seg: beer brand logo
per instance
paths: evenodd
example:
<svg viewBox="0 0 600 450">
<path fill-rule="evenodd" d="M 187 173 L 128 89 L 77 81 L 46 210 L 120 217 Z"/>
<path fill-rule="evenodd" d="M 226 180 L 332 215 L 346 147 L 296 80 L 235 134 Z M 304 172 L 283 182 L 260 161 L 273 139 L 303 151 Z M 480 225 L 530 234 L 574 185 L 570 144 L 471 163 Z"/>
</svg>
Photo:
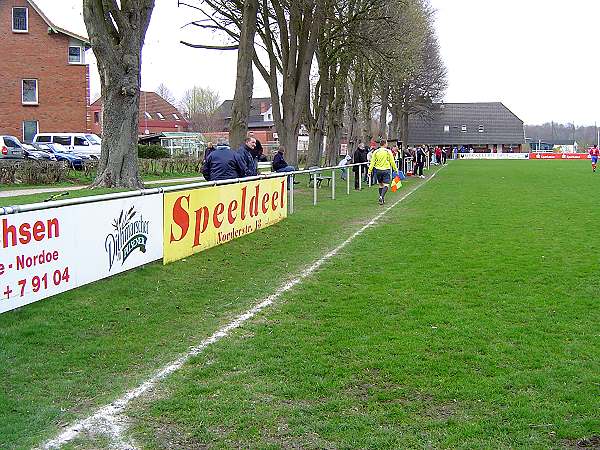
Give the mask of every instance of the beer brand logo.
<svg viewBox="0 0 600 450">
<path fill-rule="evenodd" d="M 144 254 L 146 251 L 146 245 L 148 240 L 149 228 L 149 221 L 143 220 L 143 216 L 139 213 L 139 219 L 136 219 L 137 214 L 133 205 L 128 211 L 122 210 L 118 218 L 113 221 L 112 225 L 114 232 L 107 235 L 105 241 L 105 248 L 108 258 L 109 272 L 115 263 L 120 261 L 122 267 L 128 258 L 137 248 Z"/>
</svg>

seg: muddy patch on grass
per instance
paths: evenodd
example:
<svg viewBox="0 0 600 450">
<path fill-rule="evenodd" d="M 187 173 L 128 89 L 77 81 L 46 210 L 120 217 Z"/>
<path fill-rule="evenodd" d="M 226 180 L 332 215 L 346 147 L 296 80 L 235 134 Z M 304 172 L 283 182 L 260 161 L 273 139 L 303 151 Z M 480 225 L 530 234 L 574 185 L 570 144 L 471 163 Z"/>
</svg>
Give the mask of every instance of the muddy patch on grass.
<svg viewBox="0 0 600 450">
<path fill-rule="evenodd" d="M 589 437 L 580 439 L 568 439 L 563 441 L 563 448 L 568 449 L 581 449 L 596 450 L 600 450 L 600 435 L 594 435 Z"/>
</svg>

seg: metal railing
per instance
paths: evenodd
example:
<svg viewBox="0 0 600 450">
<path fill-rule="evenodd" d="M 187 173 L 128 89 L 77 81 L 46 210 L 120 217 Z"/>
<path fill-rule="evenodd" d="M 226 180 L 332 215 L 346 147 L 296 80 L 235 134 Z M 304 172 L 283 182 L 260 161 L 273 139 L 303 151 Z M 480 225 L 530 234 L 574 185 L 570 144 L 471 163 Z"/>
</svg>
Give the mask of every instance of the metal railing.
<svg viewBox="0 0 600 450">
<path fill-rule="evenodd" d="M 289 177 L 291 182 L 296 175 L 309 174 L 309 186 L 312 174 L 313 190 L 313 205 L 317 206 L 318 198 L 318 188 L 320 184 L 316 181 L 319 174 L 331 171 L 331 199 L 335 199 L 336 171 L 343 169 L 347 170 L 346 182 L 347 186 L 346 193 L 350 196 L 350 176 L 351 168 L 358 166 L 359 190 L 362 190 L 362 180 L 364 172 L 368 168 L 368 163 L 358 163 L 339 166 L 320 167 L 290 172 L 273 172 L 250 177 L 213 181 L 198 182 L 169 186 L 136 190 L 69 199 L 10 206 L 0 207 L 0 216 L 25 212 L 41 210 L 83 204 L 100 202 L 108 200 L 136 197 L 193 189 L 227 185 L 273 178 Z M 294 183 L 289 182 L 289 197 L 288 206 L 290 215 L 294 213 Z"/>
</svg>

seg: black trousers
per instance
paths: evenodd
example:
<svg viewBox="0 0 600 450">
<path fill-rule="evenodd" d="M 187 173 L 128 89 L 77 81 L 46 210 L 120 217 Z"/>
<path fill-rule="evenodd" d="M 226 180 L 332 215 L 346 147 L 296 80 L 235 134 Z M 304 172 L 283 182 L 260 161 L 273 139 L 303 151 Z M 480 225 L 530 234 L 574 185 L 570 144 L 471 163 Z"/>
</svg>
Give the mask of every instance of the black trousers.
<svg viewBox="0 0 600 450">
<path fill-rule="evenodd" d="M 420 176 L 423 175 L 424 163 L 424 161 L 417 161 L 415 165 L 415 174 L 416 176 Z"/>
</svg>

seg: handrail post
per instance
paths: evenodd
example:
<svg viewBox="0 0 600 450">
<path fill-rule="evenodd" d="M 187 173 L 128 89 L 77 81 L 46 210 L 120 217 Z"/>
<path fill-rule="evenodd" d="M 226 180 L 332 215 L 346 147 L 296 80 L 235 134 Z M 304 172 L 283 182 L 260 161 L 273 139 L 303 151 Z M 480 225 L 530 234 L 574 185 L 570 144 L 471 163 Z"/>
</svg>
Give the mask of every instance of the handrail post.
<svg viewBox="0 0 600 450">
<path fill-rule="evenodd" d="M 289 213 L 292 214 L 294 213 L 294 187 L 293 178 L 291 177 L 287 177 L 288 188 L 289 196 Z"/>
<path fill-rule="evenodd" d="M 346 178 L 347 176 L 347 195 L 351 194 L 350 193 L 350 171 L 351 170 L 347 169 Z"/>
<path fill-rule="evenodd" d="M 359 190 L 362 190 L 362 165 L 363 164 L 359 165 L 359 170 L 358 174 L 359 178 Z"/>
<path fill-rule="evenodd" d="M 331 196 L 332 200 L 335 200 L 335 184 L 336 176 L 335 169 L 332 169 L 332 185 L 331 183 L 332 189 Z"/>
<path fill-rule="evenodd" d="M 313 205 L 316 206 L 317 204 L 317 172 L 313 172 Z"/>
</svg>

